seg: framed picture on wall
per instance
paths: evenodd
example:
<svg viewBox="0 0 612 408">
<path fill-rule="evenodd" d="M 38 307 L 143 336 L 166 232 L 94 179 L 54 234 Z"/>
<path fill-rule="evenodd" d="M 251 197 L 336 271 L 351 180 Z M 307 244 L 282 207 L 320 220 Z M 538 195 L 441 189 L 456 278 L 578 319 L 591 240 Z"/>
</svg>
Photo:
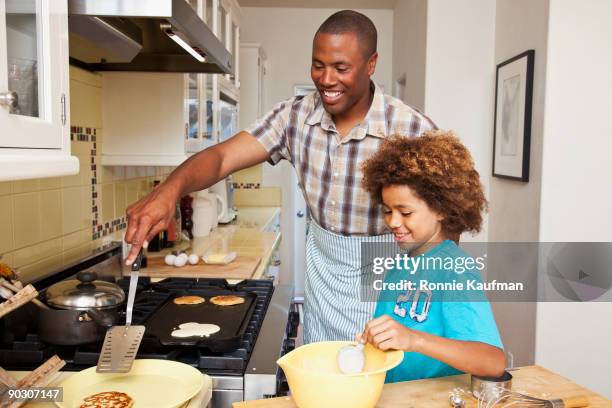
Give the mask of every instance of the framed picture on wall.
<svg viewBox="0 0 612 408">
<path fill-rule="evenodd" d="M 528 182 L 529 176 L 530 146 L 534 66 L 535 50 L 529 50 L 497 65 L 496 76 L 495 110 L 494 125 L 493 160 L 493 176 Z"/>
</svg>

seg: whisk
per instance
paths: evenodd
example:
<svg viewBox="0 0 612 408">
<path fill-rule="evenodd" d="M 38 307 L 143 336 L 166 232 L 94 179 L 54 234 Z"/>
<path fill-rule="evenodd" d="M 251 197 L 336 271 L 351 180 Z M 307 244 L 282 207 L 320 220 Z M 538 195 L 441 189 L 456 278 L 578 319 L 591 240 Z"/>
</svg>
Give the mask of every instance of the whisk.
<svg viewBox="0 0 612 408">
<path fill-rule="evenodd" d="M 589 403 L 588 399 L 583 396 L 578 396 L 560 399 L 555 399 L 549 400 L 538 398 L 509 390 L 496 390 L 495 395 L 481 393 L 478 399 L 478 408 L 497 408 L 524 407 L 528 408 L 532 407 L 551 408 L 578 408 L 587 407 Z M 473 397 L 472 393 L 462 388 L 455 388 L 449 394 L 449 402 L 452 408 L 464 408 L 467 400 Z"/>
<path fill-rule="evenodd" d="M 552 399 L 550 400 L 538 398 L 513 391 L 501 390 L 500 392 L 488 401 L 484 401 L 483 396 L 478 399 L 478 408 L 490 408 L 497 407 L 501 408 L 512 407 L 522 407 L 561 408 L 578 408 L 587 407 L 589 403 L 588 399 L 583 396 L 578 396 L 559 399 Z"/>
</svg>

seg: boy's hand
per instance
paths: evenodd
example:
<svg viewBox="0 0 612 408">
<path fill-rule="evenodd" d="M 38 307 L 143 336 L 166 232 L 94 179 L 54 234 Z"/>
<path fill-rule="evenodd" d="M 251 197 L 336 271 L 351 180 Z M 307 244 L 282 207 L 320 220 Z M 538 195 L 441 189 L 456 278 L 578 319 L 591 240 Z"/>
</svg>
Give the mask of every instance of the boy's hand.
<svg viewBox="0 0 612 408">
<path fill-rule="evenodd" d="M 388 315 L 384 315 L 370 321 L 366 324 L 364 332 L 356 336 L 358 342 L 368 342 L 382 350 L 396 349 L 406 351 L 414 351 L 418 340 L 418 332 L 410 329 L 398 322 Z"/>
</svg>

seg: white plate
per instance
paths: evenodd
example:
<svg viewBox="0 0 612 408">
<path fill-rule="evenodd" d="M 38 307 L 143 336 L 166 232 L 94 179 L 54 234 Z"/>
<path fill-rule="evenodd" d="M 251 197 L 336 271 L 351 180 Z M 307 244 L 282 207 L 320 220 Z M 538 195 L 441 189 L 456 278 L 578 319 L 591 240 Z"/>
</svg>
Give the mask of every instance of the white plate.
<svg viewBox="0 0 612 408">
<path fill-rule="evenodd" d="M 152 359 L 135 360 L 131 372 L 122 374 L 107 373 L 103 374 L 96 373 L 96 367 L 92 367 L 75 374 L 59 385 L 63 390 L 63 402 L 55 403 L 62 408 L 78 408 L 85 397 L 101 392 L 114 391 L 127 393 L 134 401 L 133 408 L 172 408 L 179 407 L 200 392 L 205 382 L 205 376 L 198 370 L 188 365 L 172 361 Z"/>
</svg>

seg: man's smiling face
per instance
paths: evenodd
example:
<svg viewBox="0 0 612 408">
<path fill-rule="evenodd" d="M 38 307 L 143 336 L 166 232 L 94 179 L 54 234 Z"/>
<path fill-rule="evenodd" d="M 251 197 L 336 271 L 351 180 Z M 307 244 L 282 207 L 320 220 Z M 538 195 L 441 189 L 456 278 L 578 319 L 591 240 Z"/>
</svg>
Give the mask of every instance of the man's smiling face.
<svg viewBox="0 0 612 408">
<path fill-rule="evenodd" d="M 368 58 L 364 54 L 364 48 L 359 44 L 358 37 L 353 33 L 333 34 L 319 33 L 314 37 L 311 70 L 311 77 L 319 92 L 325 109 L 333 116 L 341 116 L 350 114 L 352 108 L 360 101 L 369 101 L 370 76 L 374 74 L 377 56 L 376 52 Z"/>
</svg>

